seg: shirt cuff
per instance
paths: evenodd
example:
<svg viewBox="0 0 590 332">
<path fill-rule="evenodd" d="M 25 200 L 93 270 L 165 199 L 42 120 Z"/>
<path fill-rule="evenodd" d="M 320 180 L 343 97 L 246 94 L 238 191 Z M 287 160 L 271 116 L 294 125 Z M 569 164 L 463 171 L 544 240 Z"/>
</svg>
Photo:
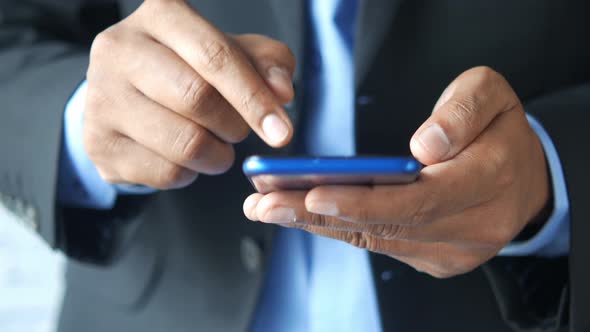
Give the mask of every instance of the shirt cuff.
<svg viewBox="0 0 590 332">
<path fill-rule="evenodd" d="M 526 241 L 511 243 L 500 251 L 498 255 L 509 256 L 523 256 L 532 255 L 546 257 L 553 257 L 566 255 L 569 253 L 570 241 L 569 242 L 570 229 L 569 200 L 566 185 L 560 160 L 556 149 L 548 134 L 539 122 L 533 117 L 527 114 L 527 118 L 530 125 L 539 138 L 543 146 L 549 169 L 553 188 L 553 210 L 547 222 L 535 236 Z"/>
<path fill-rule="evenodd" d="M 147 194 L 155 191 L 155 189 L 142 186 L 122 185 L 114 185 L 107 182 L 102 179 L 93 163 L 87 155 L 83 146 L 83 120 L 84 108 L 87 90 L 87 82 L 83 81 L 74 93 L 65 107 L 63 139 L 60 162 L 58 181 L 58 203 L 65 206 L 98 209 L 113 209 L 117 194 Z"/>
</svg>

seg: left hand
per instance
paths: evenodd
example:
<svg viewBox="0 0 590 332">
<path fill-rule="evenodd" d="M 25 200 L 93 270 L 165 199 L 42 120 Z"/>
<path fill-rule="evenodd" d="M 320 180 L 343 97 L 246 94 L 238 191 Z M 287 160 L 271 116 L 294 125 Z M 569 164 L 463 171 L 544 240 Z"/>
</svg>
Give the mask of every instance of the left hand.
<svg viewBox="0 0 590 332">
<path fill-rule="evenodd" d="M 520 101 L 506 80 L 498 73 L 488 68 L 478 67 L 465 72 L 449 85 L 436 104 L 432 115 L 415 133 L 410 143 L 413 155 L 425 165 L 417 182 L 405 185 L 343 186 L 321 186 L 308 191 L 286 191 L 250 195 L 244 203 L 244 213 L 249 219 L 303 229 L 316 234 L 345 241 L 353 245 L 393 257 L 435 277 L 448 277 L 470 271 L 494 256 L 505 246 L 543 209 L 550 197 L 548 174 L 542 145 L 529 125 Z"/>
</svg>

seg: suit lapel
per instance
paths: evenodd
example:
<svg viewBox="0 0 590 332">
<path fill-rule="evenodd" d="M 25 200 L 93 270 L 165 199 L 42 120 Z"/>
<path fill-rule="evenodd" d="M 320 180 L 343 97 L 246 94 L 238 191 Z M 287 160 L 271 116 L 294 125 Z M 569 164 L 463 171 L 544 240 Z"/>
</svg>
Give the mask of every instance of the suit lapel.
<svg viewBox="0 0 590 332">
<path fill-rule="evenodd" d="M 391 26 L 391 23 L 400 5 L 403 0 L 357 0 L 360 1 L 357 27 L 355 37 L 355 86 L 357 89 L 366 75 L 376 55 L 379 48 Z"/>
</svg>

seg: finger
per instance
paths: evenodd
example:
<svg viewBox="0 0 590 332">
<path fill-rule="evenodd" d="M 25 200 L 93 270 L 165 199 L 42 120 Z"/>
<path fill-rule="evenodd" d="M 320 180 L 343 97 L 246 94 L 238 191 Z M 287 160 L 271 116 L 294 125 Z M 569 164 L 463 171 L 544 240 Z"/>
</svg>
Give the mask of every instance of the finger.
<svg viewBox="0 0 590 332">
<path fill-rule="evenodd" d="M 490 208 L 481 209 L 477 208 L 469 210 L 465 213 L 441 219 L 425 225 L 417 226 L 410 226 L 390 224 L 360 224 L 347 222 L 333 217 L 309 214 L 306 218 L 297 216 L 296 221 L 297 225 L 305 225 L 338 231 L 355 232 L 363 233 L 384 240 L 403 240 L 436 243 L 441 242 L 471 247 L 492 248 L 505 246 L 515 234 L 513 229 L 508 230 L 503 220 L 497 220 L 497 225 L 481 222 L 481 218 L 492 215 L 501 216 Z M 282 218 L 277 222 L 282 224 L 290 219 Z M 267 218 L 266 222 L 273 221 Z M 497 210 L 497 205 L 492 207 Z"/>
<path fill-rule="evenodd" d="M 502 170 L 487 162 L 485 158 L 474 158 L 472 153 L 465 153 L 445 162 L 428 166 L 422 169 L 419 178 L 416 182 L 404 185 L 346 186 L 322 186 L 312 189 L 306 197 L 306 206 L 309 212 L 336 217 L 348 222 L 366 224 L 423 225 L 443 217 L 455 214 L 468 208 L 490 200 L 497 195 L 497 176 Z"/>
<path fill-rule="evenodd" d="M 197 177 L 198 173 L 173 163 L 165 159 L 128 138 L 120 135 L 113 135 L 107 138 L 96 132 L 85 132 L 85 141 L 98 140 L 109 140 L 108 144 L 85 144 L 94 148 L 87 152 L 93 156 L 98 156 L 92 159 L 97 166 L 101 176 L 105 181 L 116 184 L 139 184 L 163 190 L 182 188 L 194 182 Z M 98 152 L 96 149 L 102 149 Z"/>
<path fill-rule="evenodd" d="M 306 193 L 301 191 L 291 192 L 275 192 L 262 196 L 256 206 L 255 213 L 258 219 L 263 222 L 280 224 L 281 226 L 302 229 L 315 234 L 346 242 L 360 248 L 398 258 L 409 258 L 405 261 L 414 263 L 421 262 L 420 268 L 425 269 L 430 273 L 436 276 L 445 277 L 470 271 L 494 254 L 488 249 L 471 248 L 467 250 L 452 244 L 440 242 L 431 243 L 401 240 L 386 240 L 365 232 L 356 232 L 342 231 L 331 227 L 317 226 L 321 225 L 331 225 L 337 222 L 334 218 L 310 213 L 305 209 L 303 201 Z"/>
<path fill-rule="evenodd" d="M 477 67 L 462 74 L 446 89 L 436 106 L 432 115 L 416 132 L 411 139 L 410 147 L 414 156 L 425 165 L 429 165 L 450 159 L 456 155 L 472 142 L 492 121 L 499 114 L 521 108 L 519 99 L 504 78 L 496 72 L 486 67 Z"/>
<path fill-rule="evenodd" d="M 262 196 L 256 205 L 255 214 L 261 222 L 276 223 L 286 227 L 302 229 L 317 235 L 323 236 L 346 242 L 354 246 L 374 252 L 398 258 L 406 258 L 406 262 L 416 263 L 421 262 L 419 268 L 435 276 L 446 277 L 470 271 L 494 255 L 494 251 L 487 248 L 473 248 L 465 249 L 450 243 L 436 242 L 432 243 L 401 240 L 386 240 L 365 232 L 356 232 L 342 231 L 331 227 L 317 226 L 321 225 L 331 225 L 337 222 L 334 218 L 310 213 L 305 209 L 304 202 L 305 192 L 299 191 L 295 192 L 275 192 Z"/>
<path fill-rule="evenodd" d="M 125 66 L 131 84 L 149 98 L 200 125 L 206 128 L 222 140 L 229 143 L 237 143 L 244 139 L 250 131 L 250 127 L 227 101 L 192 68 L 170 49 L 158 43 L 146 35 L 140 35 L 137 42 L 131 43 L 138 49 L 133 52 L 134 58 L 131 63 Z"/>
<path fill-rule="evenodd" d="M 246 215 L 254 217 L 250 220 L 260 220 L 261 222 L 278 224 L 295 223 L 301 226 L 319 227 L 323 229 L 366 233 L 378 237 L 392 239 L 397 237 L 393 234 L 389 235 L 385 234 L 399 225 L 386 224 L 374 224 L 366 225 L 353 223 L 342 220 L 338 218 L 309 212 L 305 206 L 306 191 L 284 191 L 282 192 L 275 192 L 265 195 L 255 194 L 250 196 L 243 206 L 248 205 L 249 209 Z"/>
<path fill-rule="evenodd" d="M 251 215 L 255 215 L 261 222 L 280 224 L 289 227 L 293 227 L 305 229 L 313 232 L 319 235 L 334 237 L 338 235 L 343 235 L 339 239 L 350 243 L 356 246 L 362 247 L 377 252 L 408 256 L 411 256 L 414 251 L 417 253 L 423 253 L 426 248 L 431 248 L 425 243 L 414 243 L 409 241 L 397 240 L 391 240 L 385 241 L 379 236 L 368 232 L 368 228 L 358 228 L 353 232 L 346 231 L 346 223 L 339 220 L 333 217 L 320 215 L 308 212 L 305 207 L 305 197 L 306 193 L 303 191 L 282 191 L 256 197 L 258 200 L 255 210 Z M 357 235 L 352 235 L 352 233 L 360 233 Z M 387 242 L 392 242 L 389 244 L 384 244 Z"/>
<path fill-rule="evenodd" d="M 296 60 L 292 52 L 285 44 L 261 35 L 251 34 L 235 36 L 232 39 L 238 44 L 263 78 L 279 99 L 282 104 L 290 102 L 294 96 L 294 88 L 292 83 L 292 79 L 294 74 Z"/>
<path fill-rule="evenodd" d="M 253 66 L 239 48 L 220 31 L 198 14 L 186 2 L 172 1 L 154 1 L 144 3 L 145 10 L 151 14 L 142 16 L 141 24 L 148 33 L 177 54 L 218 91 L 240 114 L 249 125 L 265 142 L 274 147 L 284 146 L 290 141 L 293 131 L 291 122 L 277 99 Z M 170 21 L 169 17 L 174 17 L 174 22 Z M 160 15 L 163 11 L 167 15 Z"/>
<path fill-rule="evenodd" d="M 276 192 L 265 196 L 259 194 L 251 195 L 246 203 L 252 208 L 245 215 L 254 216 L 252 220 L 259 220 L 263 222 L 281 224 L 294 222 L 300 225 L 305 225 L 338 231 L 357 232 L 366 234 L 383 240 L 405 240 L 427 242 L 441 242 L 480 246 L 497 245 L 495 238 L 500 238 L 505 227 L 498 227 L 489 231 L 481 228 L 486 226 L 480 220 L 498 206 L 471 209 L 465 212 L 420 226 L 407 226 L 388 223 L 382 224 L 364 224 L 347 222 L 335 217 L 313 214 L 301 205 L 302 197 L 304 201 L 305 192 Z M 492 214 L 499 216 L 498 212 Z"/>
<path fill-rule="evenodd" d="M 245 215 L 249 220 L 253 221 L 257 221 L 258 219 L 256 212 L 256 207 L 258 203 L 263 196 L 263 195 L 258 193 L 254 193 L 247 197 L 243 205 L 243 211 Z"/>
<path fill-rule="evenodd" d="M 519 228 L 516 223 L 510 222 L 514 218 L 510 214 L 499 210 L 498 204 L 483 204 L 485 205 L 469 209 L 456 215 L 440 219 L 424 225 L 416 226 L 410 226 L 390 224 L 360 224 L 347 222 L 331 217 L 298 220 L 299 223 L 342 231 L 357 232 L 362 232 L 383 240 L 403 240 L 436 243 L 441 242 L 472 248 L 484 248 L 491 249 L 504 247 L 518 232 Z"/>
<path fill-rule="evenodd" d="M 121 118 L 116 124 L 116 130 L 173 163 L 177 164 L 200 173 L 209 174 L 219 174 L 229 170 L 234 160 L 234 151 L 232 146 L 219 140 L 206 129 L 148 99 L 137 92 L 129 92 L 122 103 L 123 109 L 116 110 Z"/>
<path fill-rule="evenodd" d="M 276 223 L 274 224 L 291 223 L 296 222 L 298 218 L 307 217 L 304 213 L 304 201 L 306 193 L 305 191 L 283 191 L 281 192 L 272 192 L 261 197 L 256 206 L 255 213 L 252 215 L 255 215 L 259 221 L 266 223 Z"/>
</svg>

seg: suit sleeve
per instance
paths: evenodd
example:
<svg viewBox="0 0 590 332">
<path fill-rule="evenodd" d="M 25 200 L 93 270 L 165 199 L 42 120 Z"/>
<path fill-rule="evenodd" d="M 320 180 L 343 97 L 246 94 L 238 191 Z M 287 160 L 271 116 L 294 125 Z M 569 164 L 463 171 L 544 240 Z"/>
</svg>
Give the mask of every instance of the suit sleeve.
<svg viewBox="0 0 590 332">
<path fill-rule="evenodd" d="M 74 246 L 68 238 L 77 233 L 79 229 L 68 229 L 66 216 L 73 213 L 57 209 L 56 204 L 58 165 L 62 134 L 62 124 L 64 107 L 74 91 L 85 76 L 91 42 L 95 34 L 118 20 L 118 11 L 115 3 L 79 1 L 18 1 L 0 0 L 0 159 L 0 202 L 29 227 L 38 232 L 51 247 L 61 249 L 71 256 L 84 256 L 80 249 L 72 250 Z M 93 233 L 91 226 L 86 232 Z"/>
<path fill-rule="evenodd" d="M 590 304 L 590 268 L 588 264 L 590 260 L 590 208 L 588 190 L 590 183 L 588 172 L 590 168 L 590 159 L 588 147 L 590 140 L 586 128 L 590 122 L 590 84 L 583 84 L 557 91 L 535 99 L 525 104 L 526 110 L 540 122 L 551 139 L 556 150 L 561 164 L 569 201 L 570 241 L 569 255 L 560 257 L 496 257 L 483 267 L 496 297 L 502 317 L 515 331 L 562 331 L 567 325 L 570 331 L 590 331 L 590 317 L 586 312 Z"/>
<path fill-rule="evenodd" d="M 588 171 L 590 167 L 590 139 L 588 127 L 590 123 L 590 83 L 568 89 L 539 99 L 527 105 L 527 110 L 533 114 L 542 124 L 552 139 L 559 154 L 568 190 L 571 230 L 569 264 L 569 291 L 570 297 L 569 318 L 572 331 L 590 331 L 590 316 L 585 312 L 590 305 L 590 264 L 590 210 L 590 177 Z"/>
</svg>

